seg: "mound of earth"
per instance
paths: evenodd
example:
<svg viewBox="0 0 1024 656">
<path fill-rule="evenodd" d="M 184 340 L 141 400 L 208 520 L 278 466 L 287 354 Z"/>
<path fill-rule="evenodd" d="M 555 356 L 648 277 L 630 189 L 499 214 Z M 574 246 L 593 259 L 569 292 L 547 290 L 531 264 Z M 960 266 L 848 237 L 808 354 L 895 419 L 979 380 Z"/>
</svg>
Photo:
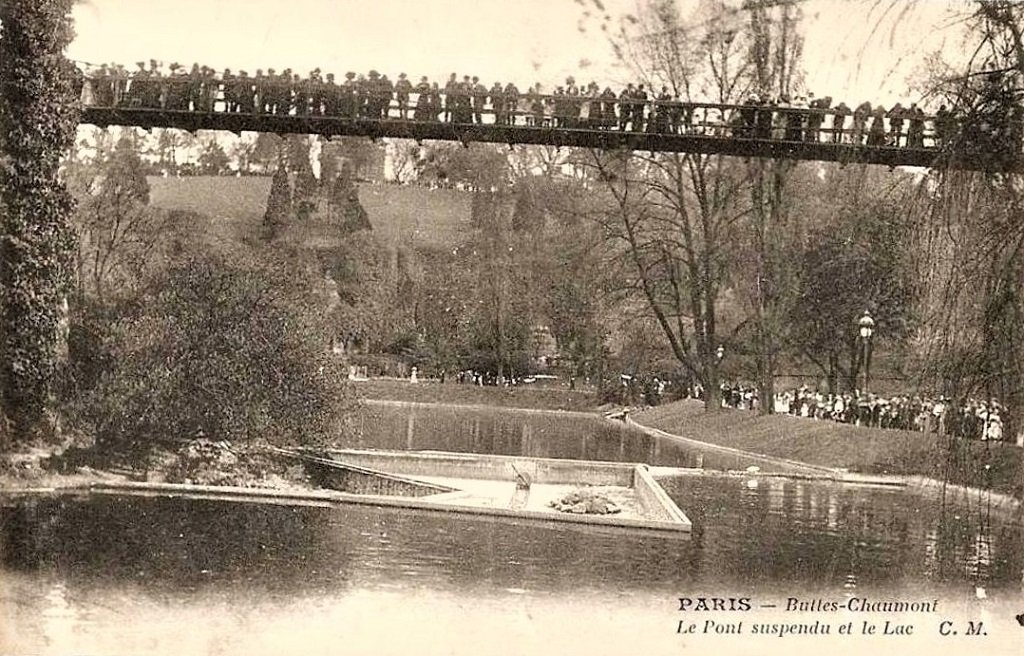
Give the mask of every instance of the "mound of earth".
<svg viewBox="0 0 1024 656">
<path fill-rule="evenodd" d="M 582 488 L 570 492 L 560 499 L 550 502 L 551 507 L 561 512 L 576 514 L 596 514 L 600 515 L 621 513 L 621 508 L 605 495 L 592 489 Z"/>
</svg>

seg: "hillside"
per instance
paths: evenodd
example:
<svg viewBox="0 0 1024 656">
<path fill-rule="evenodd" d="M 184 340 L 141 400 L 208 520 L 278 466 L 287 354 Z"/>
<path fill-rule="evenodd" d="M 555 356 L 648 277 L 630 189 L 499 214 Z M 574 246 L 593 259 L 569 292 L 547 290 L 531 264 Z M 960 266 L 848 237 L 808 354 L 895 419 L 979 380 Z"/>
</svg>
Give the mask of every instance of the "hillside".
<svg viewBox="0 0 1024 656">
<path fill-rule="evenodd" d="M 448 247 L 463 240 L 470 221 L 470 197 L 466 192 L 410 186 L 361 184 L 359 188 L 361 202 L 368 213 L 376 234 L 389 245 L 404 243 L 419 247 Z M 150 176 L 151 205 L 160 209 L 189 211 L 210 217 L 217 235 L 237 240 L 248 234 L 254 234 L 264 212 L 270 186 L 270 178 L 259 176 L 233 177 L 221 176 L 168 177 Z"/>
<path fill-rule="evenodd" d="M 956 453 L 951 458 L 946 440 L 933 434 L 895 430 L 885 430 L 783 415 L 761 416 L 751 411 L 726 409 L 715 413 L 705 413 L 700 402 L 684 400 L 655 407 L 630 415 L 640 424 L 687 438 L 771 456 L 786 458 L 822 466 L 846 468 L 856 472 L 887 474 L 922 475 L 941 480 L 947 477 L 953 483 L 986 487 L 1020 497 L 1024 494 L 1021 488 L 1021 449 L 1010 444 L 958 440 Z"/>
</svg>

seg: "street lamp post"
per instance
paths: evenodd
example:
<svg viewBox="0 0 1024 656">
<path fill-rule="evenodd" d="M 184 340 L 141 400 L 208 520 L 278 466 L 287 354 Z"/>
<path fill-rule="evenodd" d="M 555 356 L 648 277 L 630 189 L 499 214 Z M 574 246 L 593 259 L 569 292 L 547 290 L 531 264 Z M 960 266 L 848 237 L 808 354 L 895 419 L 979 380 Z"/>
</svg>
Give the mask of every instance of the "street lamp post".
<svg viewBox="0 0 1024 656">
<path fill-rule="evenodd" d="M 874 330 L 875 322 L 866 310 L 857 322 L 859 330 L 859 335 L 862 342 L 862 348 L 864 372 L 863 393 L 868 394 L 871 340 Z"/>
</svg>

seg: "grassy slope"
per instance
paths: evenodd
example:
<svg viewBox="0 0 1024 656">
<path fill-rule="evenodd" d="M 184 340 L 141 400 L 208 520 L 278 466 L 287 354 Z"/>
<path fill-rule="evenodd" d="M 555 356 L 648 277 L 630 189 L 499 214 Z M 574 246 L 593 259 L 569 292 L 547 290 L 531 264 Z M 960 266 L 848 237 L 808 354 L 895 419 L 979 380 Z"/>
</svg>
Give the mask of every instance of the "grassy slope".
<svg viewBox="0 0 1024 656">
<path fill-rule="evenodd" d="M 520 387 L 509 389 L 491 386 L 485 387 L 452 383 L 441 384 L 435 381 L 423 381 L 413 384 L 405 380 L 389 379 L 374 379 L 356 383 L 356 390 L 364 398 L 369 399 L 432 403 L 446 403 L 466 405 L 489 405 L 503 407 L 536 409 L 585 411 L 594 409 L 596 401 L 593 393 L 558 388 Z"/>
<path fill-rule="evenodd" d="M 763 454 L 867 473 L 916 474 L 943 479 L 949 469 L 948 481 L 985 487 L 1022 496 L 1020 485 L 1023 453 L 1021 449 L 1011 445 L 974 442 L 957 442 L 957 451 L 951 460 L 946 450 L 947 442 L 944 438 L 914 432 L 874 429 L 787 416 L 760 417 L 751 411 L 728 410 L 706 415 L 700 402 L 680 401 L 637 413 L 632 417 L 639 423 L 685 437 Z"/>
<path fill-rule="evenodd" d="M 422 187 L 364 184 L 359 187 L 360 200 L 368 213 L 375 232 L 384 242 L 392 246 L 404 243 L 419 247 L 449 247 L 462 241 L 470 225 L 470 196 L 466 193 L 453 190 L 430 190 Z M 270 177 L 216 177 L 206 176 L 167 178 L 153 176 L 148 178 L 151 188 L 151 205 L 161 209 L 190 211 L 211 217 L 212 228 L 219 237 L 235 240 L 256 235 L 264 213 L 270 186 Z"/>
</svg>

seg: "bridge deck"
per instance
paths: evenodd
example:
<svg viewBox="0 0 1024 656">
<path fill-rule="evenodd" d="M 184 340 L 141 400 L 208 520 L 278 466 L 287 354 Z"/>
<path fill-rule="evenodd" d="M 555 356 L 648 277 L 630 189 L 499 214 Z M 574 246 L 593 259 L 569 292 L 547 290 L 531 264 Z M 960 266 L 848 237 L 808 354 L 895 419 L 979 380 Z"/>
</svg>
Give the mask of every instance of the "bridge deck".
<svg viewBox="0 0 1024 656">
<path fill-rule="evenodd" d="M 877 146 L 815 141 L 792 141 L 713 134 L 635 132 L 601 129 L 514 125 L 448 123 L 437 121 L 417 121 L 392 118 L 378 120 L 344 117 L 168 110 L 164 108 L 83 107 L 80 122 L 101 127 L 115 125 L 140 127 L 148 130 L 156 127 L 188 130 L 220 130 L 238 133 L 246 131 L 286 134 L 316 134 L 326 136 L 349 136 L 457 141 L 466 144 L 474 142 L 592 148 L 607 150 L 627 149 L 632 151 L 719 154 L 739 157 L 776 158 L 917 167 L 949 166 L 954 168 L 1020 170 L 1019 162 L 995 162 L 987 153 L 959 154 L 954 160 L 941 150 L 933 147 Z"/>
</svg>

